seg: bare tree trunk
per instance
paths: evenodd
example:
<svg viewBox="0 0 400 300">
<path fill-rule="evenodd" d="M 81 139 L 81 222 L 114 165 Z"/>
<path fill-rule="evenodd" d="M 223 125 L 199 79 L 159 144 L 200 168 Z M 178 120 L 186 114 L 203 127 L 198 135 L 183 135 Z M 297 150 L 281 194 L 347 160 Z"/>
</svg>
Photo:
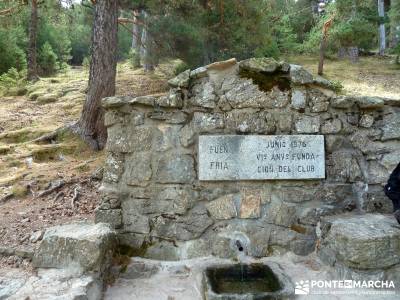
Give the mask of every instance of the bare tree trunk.
<svg viewBox="0 0 400 300">
<path fill-rule="evenodd" d="M 324 61 L 326 45 L 326 38 L 324 35 L 321 40 L 319 55 L 318 73 L 318 75 L 323 75 L 323 71 Z"/>
<path fill-rule="evenodd" d="M 82 137 L 93 149 L 99 150 L 104 148 L 107 138 L 107 132 L 104 123 L 104 112 L 101 106 L 101 99 L 115 94 L 116 67 L 117 63 L 117 50 L 118 8 L 118 0 L 96 1 L 93 31 L 92 36 L 92 49 L 89 79 L 88 91 L 79 124 L 79 130 Z"/>
<path fill-rule="evenodd" d="M 380 55 L 384 55 L 386 46 L 385 25 L 383 22 L 384 14 L 384 0 L 378 0 L 378 11 L 380 19 L 379 32 L 379 53 Z"/>
<path fill-rule="evenodd" d="M 136 67 L 140 67 L 140 54 L 141 44 L 142 34 L 143 28 L 141 15 L 142 15 L 141 9 L 135 9 L 134 12 L 134 21 L 132 31 L 132 49 L 134 52 L 134 59 L 133 66 Z"/>
<path fill-rule="evenodd" d="M 29 24 L 29 33 L 28 56 L 28 64 L 27 79 L 30 81 L 38 79 L 37 70 L 37 37 L 38 15 L 38 5 L 37 0 L 31 0 L 31 12 Z"/>
<path fill-rule="evenodd" d="M 150 72 L 154 70 L 158 62 L 157 59 L 157 54 L 155 50 L 155 43 L 148 29 L 149 17 L 148 13 L 145 11 L 142 12 L 144 26 L 143 27 L 141 45 L 142 43 L 141 51 L 141 55 L 143 62 L 144 69 L 146 72 Z"/>
</svg>

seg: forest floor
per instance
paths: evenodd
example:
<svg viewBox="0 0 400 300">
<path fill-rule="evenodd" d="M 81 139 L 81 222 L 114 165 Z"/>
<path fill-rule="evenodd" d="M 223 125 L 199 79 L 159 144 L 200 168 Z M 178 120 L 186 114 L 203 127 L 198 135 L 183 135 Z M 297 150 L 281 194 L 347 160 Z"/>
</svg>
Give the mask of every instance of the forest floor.
<svg viewBox="0 0 400 300">
<path fill-rule="evenodd" d="M 87 84 L 88 72 L 81 68 L 72 68 L 52 78 L 42 78 L 34 84 L 27 87 L 28 92 L 24 96 L 0 97 L 0 248 L 33 249 L 39 244 L 35 240 L 39 238 L 47 227 L 76 220 L 93 219 L 93 212 L 99 201 L 99 175 L 104 159 L 104 152 L 95 152 L 90 149 L 78 138 L 69 134 L 64 134 L 52 143 L 34 142 L 35 139 L 67 124 L 76 122 L 79 118 L 84 101 Z M 159 66 L 154 74 L 145 74 L 141 69 L 133 70 L 126 64 L 118 65 L 117 80 L 117 95 L 126 95 L 139 96 L 167 91 L 167 78 L 173 77 L 173 63 Z M 0 269 L 2 264 L 17 266 L 25 262 L 14 256 L 5 259 L 0 256 Z"/>
<path fill-rule="evenodd" d="M 24 96 L 0 97 L 0 247 L 30 248 L 35 249 L 36 243 L 47 227 L 76 220 L 93 219 L 93 212 L 99 201 L 98 189 L 100 185 L 98 174 L 104 160 L 104 152 L 92 152 L 83 142 L 71 135 L 64 135 L 58 138 L 56 142 L 47 144 L 34 142 L 35 139 L 64 125 L 78 120 L 85 97 L 88 72 L 81 68 L 72 68 L 51 78 L 43 78 L 34 84 L 27 87 L 29 92 Z M 400 99 L 400 70 L 390 63 L 390 59 L 370 58 L 361 58 L 359 64 L 352 64 L 347 61 L 335 61 L 327 60 L 325 66 L 326 77 L 332 80 L 340 81 L 344 87 L 344 92 L 379 96 Z M 170 78 L 177 62 L 163 64 L 152 74 L 145 74 L 142 69 L 132 70 L 127 63 L 119 65 L 117 76 L 117 95 L 129 95 L 136 96 L 163 92 L 168 89 L 166 81 Z M 316 73 L 317 59 L 303 56 L 287 58 L 289 62 L 303 65 L 311 72 Z M 20 266 L 23 262 L 15 257 L 4 258 L 0 256 L 0 265 Z"/>
</svg>

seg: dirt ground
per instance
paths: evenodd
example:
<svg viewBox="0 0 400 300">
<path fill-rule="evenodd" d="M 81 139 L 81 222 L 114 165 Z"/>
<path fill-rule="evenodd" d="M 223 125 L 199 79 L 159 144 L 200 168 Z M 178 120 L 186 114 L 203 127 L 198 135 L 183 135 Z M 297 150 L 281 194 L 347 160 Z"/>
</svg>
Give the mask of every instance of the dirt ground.
<svg viewBox="0 0 400 300">
<path fill-rule="evenodd" d="M 104 152 L 92 152 L 83 142 L 71 135 L 62 135 L 56 142 L 47 144 L 34 142 L 33 140 L 64 125 L 78 120 L 85 97 L 88 73 L 81 68 L 73 68 L 52 78 L 44 78 L 29 87 L 26 96 L 0 97 L 0 247 L 30 248 L 34 249 L 38 244 L 35 240 L 39 238 L 47 227 L 76 220 L 93 219 L 93 212 L 99 201 L 100 169 L 104 160 Z M 400 98 L 400 70 L 390 63 L 390 59 L 362 58 L 358 64 L 352 64 L 347 61 L 326 61 L 325 70 L 327 78 L 340 81 L 344 87 L 344 92 L 395 98 Z M 118 65 L 117 80 L 117 95 L 131 95 L 135 96 L 165 92 L 167 88 L 166 79 L 173 76 L 174 63 L 161 64 L 154 74 L 145 74 L 142 69 L 132 70 L 127 63 Z M 288 58 L 289 62 L 303 65 L 315 74 L 317 63 L 315 58 L 301 56 Z M 0 264 L 26 268 L 29 264 L 14 257 L 0 259 Z M 51 191 L 43 196 L 43 191 Z"/>
<path fill-rule="evenodd" d="M 93 219 L 93 212 L 99 201 L 99 189 L 101 177 L 101 168 L 104 158 L 104 152 L 94 152 L 76 137 L 71 134 L 64 134 L 52 143 L 37 142 L 33 140 L 60 127 L 78 120 L 85 97 L 88 73 L 81 68 L 74 68 L 52 78 L 43 78 L 34 84 L 27 87 L 28 91 L 25 96 L 7 97 L 0 97 L 0 247 L 11 247 L 15 249 L 34 249 L 38 244 L 36 239 L 41 237 L 47 227 L 76 220 Z M 167 90 L 166 78 L 172 77 L 173 64 L 169 63 L 158 68 L 154 74 L 146 74 L 141 70 L 132 70 L 128 64 L 119 65 L 117 75 L 117 95 L 130 95 L 137 96 L 163 92 Z M 15 267 L 26 267 L 30 264 L 14 256 L 0 259 L 0 265 L 7 265 Z"/>
</svg>

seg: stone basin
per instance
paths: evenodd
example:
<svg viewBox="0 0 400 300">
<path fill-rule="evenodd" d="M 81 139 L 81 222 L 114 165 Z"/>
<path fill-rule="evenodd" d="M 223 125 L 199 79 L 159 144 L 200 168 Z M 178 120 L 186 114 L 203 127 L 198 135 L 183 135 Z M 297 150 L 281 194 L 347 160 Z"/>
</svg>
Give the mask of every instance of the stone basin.
<svg viewBox="0 0 400 300">
<path fill-rule="evenodd" d="M 281 272 L 278 264 L 256 264 L 239 264 L 212 266 L 207 268 L 203 273 L 203 277 L 205 285 L 205 300 L 256 300 L 289 299 L 293 299 L 293 285 L 288 277 Z"/>
</svg>

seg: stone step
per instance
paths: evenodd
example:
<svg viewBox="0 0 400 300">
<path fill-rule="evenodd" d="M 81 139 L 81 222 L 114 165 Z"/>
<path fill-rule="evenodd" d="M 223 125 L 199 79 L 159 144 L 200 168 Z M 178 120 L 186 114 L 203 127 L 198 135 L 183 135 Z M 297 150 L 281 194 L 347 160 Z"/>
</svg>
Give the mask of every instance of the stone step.
<svg viewBox="0 0 400 300">
<path fill-rule="evenodd" d="M 325 262 L 333 266 L 338 263 L 350 268 L 360 270 L 383 269 L 391 267 L 400 263 L 400 226 L 392 215 L 374 214 L 362 214 L 358 215 L 352 214 L 346 214 L 327 217 L 321 221 L 320 245 L 319 256 Z"/>
</svg>

